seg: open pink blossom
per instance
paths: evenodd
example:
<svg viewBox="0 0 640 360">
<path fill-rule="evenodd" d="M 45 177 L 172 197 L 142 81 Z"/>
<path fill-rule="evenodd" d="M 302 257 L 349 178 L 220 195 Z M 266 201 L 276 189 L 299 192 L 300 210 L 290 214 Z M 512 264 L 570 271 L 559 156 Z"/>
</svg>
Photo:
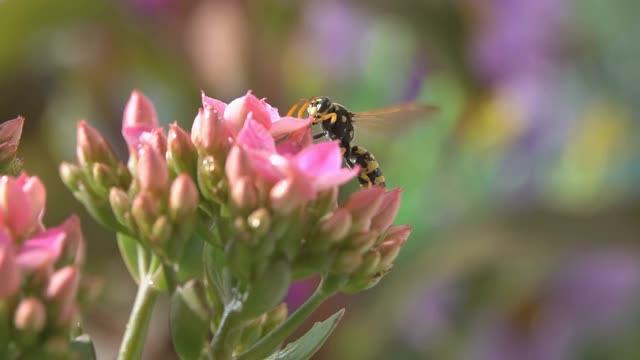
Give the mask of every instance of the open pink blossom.
<svg viewBox="0 0 640 360">
<path fill-rule="evenodd" d="M 259 176 L 271 181 L 278 181 L 287 178 L 293 179 L 291 183 L 297 190 L 304 189 L 304 196 L 308 199 L 313 199 L 318 192 L 343 184 L 357 175 L 359 168 L 350 169 L 342 168 L 343 160 L 338 142 L 327 142 L 308 146 L 304 148 L 291 142 L 283 142 L 277 148 L 273 138 L 263 126 L 256 121 L 249 120 L 244 125 L 237 138 L 236 142 L 245 148 L 252 160 L 253 165 Z"/>
<path fill-rule="evenodd" d="M 21 270 L 28 273 L 39 269 L 51 267 L 58 259 L 61 255 L 64 249 L 67 236 L 63 227 L 55 227 L 47 230 L 25 241 L 16 251 L 17 254 L 16 261 Z"/>
<path fill-rule="evenodd" d="M 46 192 L 44 186 L 37 177 L 29 177 L 24 174 L 17 178 L 6 176 L 0 177 L 0 223 L 7 229 L 11 236 L 20 238 L 28 235 L 41 225 L 41 219 L 44 211 Z"/>
<path fill-rule="evenodd" d="M 129 100 L 124 110 L 122 128 L 122 134 L 129 146 L 135 149 L 139 147 L 143 133 L 151 132 L 154 129 L 159 127 L 158 117 L 155 108 L 150 100 L 138 90 L 134 90 L 131 95 Z"/>
</svg>

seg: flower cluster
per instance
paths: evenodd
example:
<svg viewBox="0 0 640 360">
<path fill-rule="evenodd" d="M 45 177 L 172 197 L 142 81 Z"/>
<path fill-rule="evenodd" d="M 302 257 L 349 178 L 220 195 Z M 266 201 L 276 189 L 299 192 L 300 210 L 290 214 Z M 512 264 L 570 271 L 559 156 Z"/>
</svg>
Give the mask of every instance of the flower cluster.
<svg viewBox="0 0 640 360">
<path fill-rule="evenodd" d="M 0 349 L 1 353 L 26 354 L 39 354 L 35 357 L 61 356 L 68 353 L 68 336 L 77 324 L 79 313 L 79 299 L 94 285 L 80 282 L 80 271 L 84 258 L 84 242 L 78 217 L 72 216 L 59 226 L 47 229 L 42 224 L 46 196 L 45 188 L 39 179 L 22 174 L 18 177 L 3 176 L 0 180 L 0 280 L 0 328 L 10 329 L 8 342 L 3 342 L 10 348 Z"/>
<path fill-rule="evenodd" d="M 292 281 L 319 274 L 333 279 L 328 295 L 341 291 L 360 291 L 373 285 L 388 271 L 410 231 L 408 226 L 392 226 L 400 201 L 400 191 L 377 187 L 361 189 L 339 206 L 337 199 L 338 187 L 358 175 L 359 168 L 342 168 L 343 160 L 338 142 L 312 143 L 310 119 L 281 117 L 277 109 L 250 93 L 227 104 L 202 94 L 202 106 L 194 119 L 190 134 L 175 123 L 170 125 L 167 135 L 160 125 L 154 105 L 139 91 L 133 91 L 124 111 L 122 133 L 130 151 L 127 165 L 118 161 L 111 148 L 97 131 L 82 120 L 78 126 L 78 164 L 61 164 L 61 175 L 65 183 L 98 221 L 118 232 L 121 250 L 132 274 L 138 279 L 145 274 L 163 274 L 169 290 L 181 289 L 188 280 L 203 281 L 210 289 L 204 317 L 217 330 L 213 353 L 221 358 L 232 352 L 247 348 L 259 337 L 250 324 L 260 324 L 265 315 L 278 309 Z M 232 310 L 216 311 L 221 305 L 230 306 L 235 300 L 242 305 L 233 310 L 245 327 L 238 332 L 253 334 L 235 342 L 225 338 L 228 322 L 223 316 Z M 196 255 L 218 253 L 214 261 L 204 261 L 206 277 L 200 278 L 197 271 L 185 276 L 185 268 L 192 268 L 190 250 L 195 248 Z M 278 315 L 279 323 L 287 316 Z"/>
</svg>

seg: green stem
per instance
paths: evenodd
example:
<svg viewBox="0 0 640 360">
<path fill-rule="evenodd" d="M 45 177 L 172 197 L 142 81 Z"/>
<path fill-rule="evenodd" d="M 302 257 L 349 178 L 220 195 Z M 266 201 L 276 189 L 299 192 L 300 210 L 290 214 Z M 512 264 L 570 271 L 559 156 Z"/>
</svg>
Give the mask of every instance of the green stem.
<svg viewBox="0 0 640 360">
<path fill-rule="evenodd" d="M 237 309 L 232 300 L 232 303 L 227 305 L 224 313 L 212 340 L 211 345 L 211 349 L 214 359 L 221 360 L 227 360 L 232 358 L 232 351 L 236 341 L 231 336 L 234 332 L 237 321 L 237 316 L 240 314 Z"/>
<path fill-rule="evenodd" d="M 158 293 L 149 277 L 141 274 L 139 286 L 133 308 L 128 321 L 122 343 L 121 344 L 118 356 L 118 360 L 133 360 L 140 359 L 146 337 L 149 324 Z"/>
<path fill-rule="evenodd" d="M 238 356 L 235 360 L 259 360 L 264 359 L 273 353 L 275 349 L 279 347 L 289 336 L 293 334 L 298 327 L 302 325 L 305 320 L 326 300 L 338 291 L 339 287 L 333 286 L 333 282 L 330 282 L 332 286 L 327 286 L 327 279 L 323 279 L 322 283 L 318 287 L 312 295 L 307 299 L 303 305 L 299 308 L 279 326 L 257 342 L 246 351 Z"/>
<path fill-rule="evenodd" d="M 162 267 L 165 277 L 167 283 L 167 287 L 169 291 L 170 295 L 174 293 L 178 282 L 176 272 L 174 269 L 174 267 L 164 261 L 162 263 Z"/>
</svg>

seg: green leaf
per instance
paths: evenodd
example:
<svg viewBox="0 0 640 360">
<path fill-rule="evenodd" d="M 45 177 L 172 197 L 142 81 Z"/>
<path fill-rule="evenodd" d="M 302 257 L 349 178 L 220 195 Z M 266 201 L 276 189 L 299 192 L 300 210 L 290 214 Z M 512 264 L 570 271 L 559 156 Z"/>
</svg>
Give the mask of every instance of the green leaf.
<svg viewBox="0 0 640 360">
<path fill-rule="evenodd" d="M 137 284 L 139 283 L 140 275 L 139 271 L 140 267 L 138 254 L 139 249 L 138 242 L 133 238 L 121 233 L 117 233 L 117 238 L 118 246 L 122 257 L 129 272 Z"/>
<path fill-rule="evenodd" d="M 285 348 L 269 357 L 268 360 L 303 360 L 310 359 L 321 347 L 336 327 L 344 314 L 344 309 L 342 309 L 326 320 L 322 322 L 316 322 L 312 328 L 304 335 L 293 343 L 289 343 Z"/>
<path fill-rule="evenodd" d="M 94 346 L 92 340 L 88 334 L 83 334 L 73 339 L 70 344 L 71 350 L 80 356 L 80 359 L 87 360 L 95 360 L 96 356 Z"/>
<path fill-rule="evenodd" d="M 201 278 L 203 267 L 202 255 L 203 249 L 203 241 L 196 236 L 192 236 L 185 244 L 184 251 L 179 263 L 178 280 L 182 283 L 194 278 Z"/>
<path fill-rule="evenodd" d="M 204 290 L 201 284 L 195 281 L 191 281 L 183 286 L 179 287 L 173 295 L 171 300 L 170 321 L 170 325 L 173 342 L 176 350 L 181 359 L 198 359 L 207 341 L 210 319 L 210 313 L 207 308 L 205 299 Z"/>
<path fill-rule="evenodd" d="M 230 299 L 229 287 L 225 280 L 224 272 L 225 258 L 223 249 L 205 242 L 204 257 L 204 265 L 208 283 L 215 288 L 216 293 L 221 301 L 226 303 Z"/>
</svg>

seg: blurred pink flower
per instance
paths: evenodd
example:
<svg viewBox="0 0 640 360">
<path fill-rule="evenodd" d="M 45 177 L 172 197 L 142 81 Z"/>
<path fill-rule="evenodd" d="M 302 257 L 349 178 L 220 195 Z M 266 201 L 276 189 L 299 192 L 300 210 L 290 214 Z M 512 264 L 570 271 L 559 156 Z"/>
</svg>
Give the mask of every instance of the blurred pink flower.
<svg viewBox="0 0 640 360">
<path fill-rule="evenodd" d="M 20 116 L 15 119 L 0 124 L 0 162 L 11 160 L 15 156 L 22 132 L 24 121 L 23 117 Z"/>
<path fill-rule="evenodd" d="M 16 265 L 13 242 L 6 232 L 2 229 L 0 229 L 0 276 L 2 280 L 0 283 L 0 299 L 10 297 L 16 293 L 20 285 L 20 278 L 18 269 Z"/>
<path fill-rule="evenodd" d="M 13 238 L 22 238 L 27 236 L 39 227 L 41 227 L 41 219 L 44 211 L 46 192 L 44 186 L 37 177 L 29 177 L 24 174 L 17 178 L 6 176 L 0 177 L 0 222 Z"/>
</svg>

